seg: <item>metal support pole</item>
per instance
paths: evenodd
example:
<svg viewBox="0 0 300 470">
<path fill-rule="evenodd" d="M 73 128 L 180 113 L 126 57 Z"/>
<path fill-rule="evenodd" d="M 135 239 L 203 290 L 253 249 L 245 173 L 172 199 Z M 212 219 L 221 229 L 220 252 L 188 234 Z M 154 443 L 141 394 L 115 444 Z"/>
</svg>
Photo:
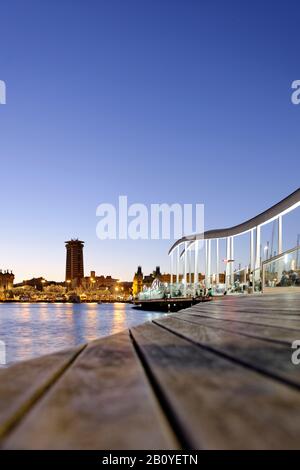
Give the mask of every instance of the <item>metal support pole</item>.
<svg viewBox="0 0 300 470">
<path fill-rule="evenodd" d="M 282 252 L 282 215 L 279 215 L 278 218 L 278 244 L 277 249 L 278 253 L 276 254 L 280 255 Z M 279 261 L 278 262 L 278 267 L 277 272 L 279 281 L 281 279 L 283 270 L 282 267 L 282 263 L 283 265 L 285 264 Z"/>
<path fill-rule="evenodd" d="M 194 268 L 194 297 L 196 294 L 196 292 L 198 280 L 198 258 L 199 242 L 200 241 L 196 240 L 195 245 L 195 251 Z"/>
<path fill-rule="evenodd" d="M 261 228 L 262 227 L 258 226 L 256 228 L 256 243 L 255 262 L 255 269 L 253 282 L 261 280 L 260 279 L 260 273 L 261 253 Z"/>
<path fill-rule="evenodd" d="M 172 294 L 173 278 L 173 251 L 170 255 L 170 296 L 172 299 Z"/>
<path fill-rule="evenodd" d="M 230 237 L 230 260 L 231 258 L 230 267 L 231 280 L 230 281 L 232 286 L 234 283 L 234 237 Z"/>
<path fill-rule="evenodd" d="M 185 253 L 184 251 L 184 296 L 186 296 L 187 290 L 187 253 L 187 247 L 188 245 L 186 241 L 184 244 Z"/>
<path fill-rule="evenodd" d="M 300 266 L 299 261 L 299 249 L 297 249 L 296 262 L 296 269 L 299 269 Z M 300 245 L 300 234 L 298 234 L 297 237 L 297 245 L 295 246 L 299 247 Z"/>
<path fill-rule="evenodd" d="M 192 287 L 192 280 L 193 264 L 193 251 L 194 250 L 190 249 L 190 260 L 189 258 L 190 266 L 189 264 L 190 270 L 190 282 L 191 286 L 189 287 Z"/>
<path fill-rule="evenodd" d="M 281 254 L 282 252 L 282 215 L 279 215 L 278 218 L 278 254 Z"/>
<path fill-rule="evenodd" d="M 219 284 L 219 239 L 216 239 L 216 284 Z"/>
<path fill-rule="evenodd" d="M 250 280 L 250 275 L 251 273 L 252 283 L 252 294 L 254 291 L 254 265 L 255 267 L 254 260 L 254 229 L 251 229 L 250 234 L 250 267 L 249 282 Z"/>
<path fill-rule="evenodd" d="M 179 281 L 179 272 L 180 256 L 180 249 L 179 244 L 177 248 L 177 252 L 176 269 L 176 282 L 178 285 Z"/>
<path fill-rule="evenodd" d="M 211 241 L 210 239 L 206 241 L 208 242 L 207 245 L 207 287 L 209 288 L 211 285 Z"/>
<path fill-rule="evenodd" d="M 255 261 L 255 269 L 257 269 L 260 267 L 261 253 L 260 254 L 261 248 L 261 228 L 262 227 L 258 226 L 256 228 L 256 249 L 255 256 L 256 254 Z"/>
<path fill-rule="evenodd" d="M 208 258 L 207 254 L 208 246 L 208 242 L 209 241 L 205 240 L 205 287 L 207 287 L 207 274 L 208 268 L 207 270 L 208 266 L 207 266 L 208 264 Z"/>
<path fill-rule="evenodd" d="M 230 237 L 227 237 L 226 240 L 226 264 L 225 279 L 226 289 L 228 289 L 230 285 L 230 281 L 229 277 L 230 271 L 230 262 L 229 264 L 230 256 Z"/>
<path fill-rule="evenodd" d="M 192 273 L 191 275 L 192 269 L 192 254 L 191 249 L 188 249 L 188 253 L 187 251 L 188 257 L 188 268 L 189 280 L 189 284 L 191 284 L 192 280 Z"/>
</svg>

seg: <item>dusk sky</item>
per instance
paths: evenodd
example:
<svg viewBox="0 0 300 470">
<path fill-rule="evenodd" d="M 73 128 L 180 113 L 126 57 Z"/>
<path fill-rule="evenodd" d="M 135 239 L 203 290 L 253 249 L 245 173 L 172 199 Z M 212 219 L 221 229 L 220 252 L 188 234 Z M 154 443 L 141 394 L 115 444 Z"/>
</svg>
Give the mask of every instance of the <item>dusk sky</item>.
<svg viewBox="0 0 300 470">
<path fill-rule="evenodd" d="M 128 195 L 128 203 L 205 203 L 205 229 L 230 226 L 252 217 L 299 188 L 300 160 L 300 107 L 291 103 L 291 83 L 300 78 L 300 1 L 148 0 L 59 0 L 2 0 L 0 7 L 0 77 L 7 85 L 7 105 L 0 105 L 1 203 L 0 268 L 13 270 L 17 281 L 41 275 L 54 280 L 63 280 L 65 275 L 65 240 L 75 236 L 85 241 L 85 270 L 129 280 L 140 263 L 147 274 L 160 264 L 162 271 L 169 271 L 168 249 L 172 241 L 100 241 L 96 236 L 96 207 L 103 202 L 116 204 L 120 195 Z M 299 211 L 284 218 L 285 248 L 295 246 L 300 227 Z"/>
</svg>

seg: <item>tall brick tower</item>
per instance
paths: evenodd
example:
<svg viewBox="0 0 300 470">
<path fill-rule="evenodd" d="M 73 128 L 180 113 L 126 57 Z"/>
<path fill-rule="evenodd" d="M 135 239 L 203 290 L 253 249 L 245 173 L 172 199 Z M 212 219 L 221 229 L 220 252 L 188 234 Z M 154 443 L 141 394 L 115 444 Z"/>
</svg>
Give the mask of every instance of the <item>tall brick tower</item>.
<svg viewBox="0 0 300 470">
<path fill-rule="evenodd" d="M 82 279 L 84 276 L 84 271 L 83 250 L 84 242 L 77 239 L 73 239 L 65 242 L 66 246 L 66 282 L 70 284 L 73 287 L 78 287 L 81 283 Z"/>
</svg>

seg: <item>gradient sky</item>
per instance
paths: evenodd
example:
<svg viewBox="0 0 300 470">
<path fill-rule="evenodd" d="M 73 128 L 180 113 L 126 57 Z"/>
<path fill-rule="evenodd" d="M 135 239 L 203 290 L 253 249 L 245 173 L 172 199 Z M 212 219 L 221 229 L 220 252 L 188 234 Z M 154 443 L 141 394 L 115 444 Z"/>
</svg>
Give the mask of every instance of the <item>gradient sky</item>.
<svg viewBox="0 0 300 470">
<path fill-rule="evenodd" d="M 299 187 L 300 159 L 300 106 L 291 105 L 291 82 L 300 78 L 300 1 L 162 0 L 2 0 L 0 7 L 0 78 L 7 84 L 7 104 L 0 107 L 1 208 L 0 267 L 13 269 L 17 280 L 42 275 L 49 279 L 62 280 L 65 272 L 65 240 L 78 236 L 85 241 L 85 269 L 130 280 L 137 265 L 142 264 L 144 272 L 149 272 L 159 263 L 164 271 L 169 269 L 167 250 L 170 244 L 166 241 L 101 241 L 96 238 L 96 206 L 102 202 L 116 203 L 119 195 L 127 195 L 130 203 L 205 203 L 205 228 L 230 226 L 257 214 Z M 299 213 L 288 218 L 285 224 L 287 247 L 294 246 L 300 229 Z"/>
</svg>

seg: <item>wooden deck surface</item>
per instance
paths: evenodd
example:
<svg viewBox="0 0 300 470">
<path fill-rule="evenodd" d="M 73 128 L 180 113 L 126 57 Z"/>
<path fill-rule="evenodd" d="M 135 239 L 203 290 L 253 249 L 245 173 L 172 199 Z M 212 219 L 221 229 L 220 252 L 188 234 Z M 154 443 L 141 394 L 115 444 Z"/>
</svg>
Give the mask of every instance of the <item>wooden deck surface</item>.
<svg viewBox="0 0 300 470">
<path fill-rule="evenodd" d="M 95 341 L 87 345 L 18 364 L 0 371 L 0 445 L 2 449 L 263 449 L 300 448 L 300 367 L 291 363 L 291 345 L 294 340 L 300 340 L 300 293 L 279 295 L 241 296 L 222 298 L 206 304 L 198 304 L 175 314 L 167 315 L 128 331 Z"/>
</svg>

